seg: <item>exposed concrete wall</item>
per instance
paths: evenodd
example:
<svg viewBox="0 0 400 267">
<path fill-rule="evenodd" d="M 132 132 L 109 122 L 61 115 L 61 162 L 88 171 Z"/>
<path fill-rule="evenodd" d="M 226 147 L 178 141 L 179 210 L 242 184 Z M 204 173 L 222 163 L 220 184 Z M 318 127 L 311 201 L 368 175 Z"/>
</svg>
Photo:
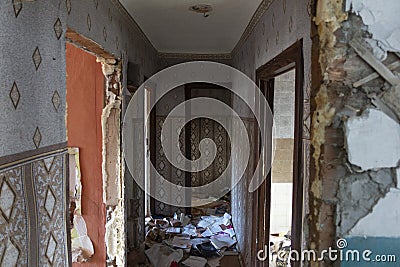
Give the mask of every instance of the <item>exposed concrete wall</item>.
<svg viewBox="0 0 400 267">
<path fill-rule="evenodd" d="M 377 6 L 378 2 L 363 1 L 364 11 L 369 10 L 368 14 L 359 11 L 360 1 L 348 1 L 354 3 L 355 10 L 361 17 L 350 12 L 346 12 L 342 1 L 319 0 L 317 4 L 315 22 L 318 27 L 319 39 L 314 41 L 313 45 L 315 69 L 313 73 L 313 113 L 312 129 L 313 159 L 310 202 L 310 247 L 319 251 L 335 246 L 337 238 L 346 238 L 348 242 L 348 249 L 376 249 L 374 253 L 396 254 L 390 246 L 399 242 L 397 232 L 387 227 L 380 214 L 391 211 L 385 216 L 395 223 L 399 221 L 394 206 L 390 207 L 389 201 L 398 201 L 396 169 L 399 163 L 398 147 L 399 137 L 398 113 L 394 107 L 400 102 L 400 98 L 392 94 L 389 101 L 383 97 L 396 90 L 396 75 L 384 66 L 399 60 L 394 54 L 388 54 L 383 66 L 379 60 L 383 58 L 370 39 L 371 34 L 381 41 L 372 28 L 366 26 L 371 18 L 362 15 L 372 16 L 378 11 L 377 22 L 383 17 L 390 19 L 393 8 L 399 10 L 399 3 Z M 335 264 L 328 259 L 323 262 L 312 262 L 311 266 L 331 266 Z M 368 82 L 356 83 L 377 70 L 380 73 Z M 360 262 L 342 262 L 342 266 L 360 266 Z M 379 23 L 382 31 L 392 31 L 392 25 L 385 26 Z M 379 251 L 376 245 L 379 241 Z M 388 264 L 384 266 L 395 266 Z"/>
<path fill-rule="evenodd" d="M 274 93 L 274 101 L 273 106 L 274 120 L 276 127 L 276 133 L 275 138 L 294 138 L 294 131 L 295 109 L 295 71 L 294 69 L 290 71 L 279 76 L 275 78 Z"/>
</svg>

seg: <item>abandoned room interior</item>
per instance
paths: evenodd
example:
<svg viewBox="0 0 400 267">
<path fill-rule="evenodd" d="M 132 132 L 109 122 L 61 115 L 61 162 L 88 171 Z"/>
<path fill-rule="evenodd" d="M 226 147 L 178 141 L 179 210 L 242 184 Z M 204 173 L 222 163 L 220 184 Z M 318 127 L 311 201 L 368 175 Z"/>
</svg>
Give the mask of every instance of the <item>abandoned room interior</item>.
<svg viewBox="0 0 400 267">
<path fill-rule="evenodd" d="M 191 266 L 197 267 L 310 266 L 400 266 L 400 17 L 400 2 L 396 0 L 109 0 L 0 0 L 0 266 L 147 266 L 162 267 Z"/>
</svg>

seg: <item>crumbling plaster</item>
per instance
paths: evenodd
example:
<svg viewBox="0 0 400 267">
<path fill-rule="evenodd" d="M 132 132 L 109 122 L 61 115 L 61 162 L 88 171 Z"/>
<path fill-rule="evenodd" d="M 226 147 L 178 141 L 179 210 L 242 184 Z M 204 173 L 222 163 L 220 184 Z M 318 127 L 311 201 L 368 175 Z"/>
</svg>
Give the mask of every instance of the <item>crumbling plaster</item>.
<svg viewBox="0 0 400 267">
<path fill-rule="evenodd" d="M 381 207 L 381 199 L 385 198 L 390 190 L 397 185 L 395 167 L 400 163 L 393 161 L 389 164 L 379 164 L 371 163 L 363 169 L 356 165 L 363 165 L 368 158 L 360 156 L 360 161 L 356 164 L 349 155 L 347 151 L 358 153 L 359 146 L 363 145 L 361 140 L 357 145 L 347 135 L 352 131 L 345 131 L 345 125 L 358 120 L 367 127 L 360 134 L 365 146 L 369 146 L 371 142 L 375 142 L 373 147 L 378 149 L 379 145 L 389 140 L 396 143 L 398 130 L 395 122 L 384 126 L 389 128 L 390 136 L 385 140 L 375 135 L 381 130 L 378 125 L 364 123 L 368 116 L 360 117 L 366 109 L 371 109 L 374 114 L 383 117 L 389 111 L 398 115 L 394 107 L 399 106 L 398 88 L 391 85 L 381 77 L 372 80 L 356 88 L 353 84 L 375 71 L 355 50 L 350 44 L 352 40 L 357 39 L 363 40 L 362 45 L 374 54 L 374 49 L 367 40 L 371 35 L 362 19 L 354 13 L 346 12 L 343 1 L 318 0 L 316 7 L 316 15 L 314 20 L 318 28 L 319 40 L 314 40 L 313 44 L 314 58 L 318 58 L 321 73 L 312 77 L 313 91 L 313 114 L 312 127 L 313 163 L 311 174 L 310 203 L 311 212 L 309 217 L 310 229 L 310 247 L 319 251 L 335 244 L 336 239 L 355 232 L 364 223 L 362 218 L 369 218 L 369 214 L 373 213 Z M 394 55 L 389 53 L 383 64 L 387 65 L 399 59 Z M 311 266 L 331 266 L 333 262 L 312 262 Z M 369 156 L 382 157 L 388 156 L 377 153 Z M 375 153 L 380 151 L 370 151 Z"/>
<path fill-rule="evenodd" d="M 107 262 L 108 266 L 125 266 L 125 231 L 124 226 L 125 218 L 123 193 L 124 187 L 121 152 L 121 142 L 120 138 L 121 134 L 121 97 L 122 93 L 121 72 L 121 63 L 114 59 L 106 59 L 98 57 L 97 61 L 102 63 L 102 70 L 106 80 L 106 103 L 101 117 L 103 142 L 102 149 L 103 197 L 103 202 L 105 203 L 107 211 L 105 241 L 107 253 Z"/>
<path fill-rule="evenodd" d="M 387 51 L 396 52 L 400 52 L 400 26 L 398 22 L 398 11 L 400 8 L 400 2 L 396 0 L 385 0 L 384 5 L 381 1 L 371 0 L 350 0 L 346 1 L 346 11 L 351 10 L 362 18 L 364 24 L 368 26 L 368 31 L 372 36 L 367 39 L 373 50 L 379 59 L 385 59 L 387 55 Z"/>
<path fill-rule="evenodd" d="M 382 111 L 375 109 L 367 109 L 359 116 L 350 117 L 345 123 L 346 145 L 348 155 L 348 159 L 351 164 L 359 166 L 362 171 L 381 168 L 396 168 L 400 161 L 400 124 L 393 120 Z"/>
</svg>

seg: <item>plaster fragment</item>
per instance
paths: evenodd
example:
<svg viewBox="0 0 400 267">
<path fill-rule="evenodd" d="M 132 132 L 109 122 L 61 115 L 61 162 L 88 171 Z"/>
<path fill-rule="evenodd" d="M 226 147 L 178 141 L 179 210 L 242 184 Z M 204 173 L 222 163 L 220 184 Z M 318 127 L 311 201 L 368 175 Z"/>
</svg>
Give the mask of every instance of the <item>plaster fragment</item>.
<svg viewBox="0 0 400 267">
<path fill-rule="evenodd" d="M 382 198 L 393 188 L 395 184 L 392 177 L 392 173 L 391 169 L 384 169 L 377 172 L 365 172 L 351 175 L 342 179 L 340 183 L 337 198 L 339 202 L 337 206 L 338 210 L 337 211 L 338 235 L 342 236 L 346 234 L 363 218 L 369 214 L 377 203 Z"/>
<path fill-rule="evenodd" d="M 102 163 L 103 175 L 103 200 L 106 205 L 111 205 L 116 206 L 121 198 L 122 200 L 122 185 L 120 171 L 121 162 L 120 161 L 121 153 L 119 149 L 120 145 L 120 137 L 119 133 L 120 121 L 120 112 L 121 100 L 113 100 L 112 102 L 108 103 L 103 110 L 101 120 L 102 124 L 103 144 L 102 155 L 103 159 Z"/>
<path fill-rule="evenodd" d="M 355 226 L 349 233 L 353 236 L 385 237 L 400 237 L 400 205 L 393 205 L 396 203 L 400 203 L 400 189 L 391 189 L 384 198 L 380 199 L 378 203 L 374 207 L 372 212 L 358 222 Z M 382 222 L 384 222 L 384 227 L 382 227 Z"/>
<path fill-rule="evenodd" d="M 85 219 L 80 215 L 75 214 L 74 219 L 74 226 L 71 232 L 71 245 L 72 261 L 80 263 L 90 261 L 90 259 L 94 253 L 94 249 L 93 244 L 90 238 L 87 234 L 87 229 Z"/>
<path fill-rule="evenodd" d="M 105 236 L 107 247 L 107 255 L 110 260 L 115 262 L 117 266 L 125 266 L 125 252 L 124 254 L 125 248 L 124 238 L 125 233 L 124 228 L 124 214 L 123 210 L 124 208 L 121 200 L 118 205 L 114 208 L 110 207 L 110 212 L 109 216 L 110 218 L 106 224 L 106 231 Z"/>
<path fill-rule="evenodd" d="M 368 109 L 363 112 L 362 116 L 350 118 L 345 124 L 346 142 L 349 162 L 358 166 L 363 170 L 368 170 L 382 168 L 390 168 L 398 166 L 400 158 L 400 125 L 393 120 L 380 110 L 372 109 Z"/>
<path fill-rule="evenodd" d="M 372 38 L 378 42 L 378 46 L 385 51 L 400 52 L 400 26 L 398 22 L 398 10 L 400 10 L 400 1 L 396 0 L 386 0 L 383 5 L 382 1 L 370 0 L 350 0 L 346 2 L 346 11 L 351 10 L 362 17 L 363 21 L 368 27 L 368 31 L 372 34 Z M 379 50 L 375 46 L 374 52 L 377 52 L 376 56 L 379 58 L 381 57 Z M 386 58 L 386 55 L 382 58 L 382 59 Z"/>
</svg>

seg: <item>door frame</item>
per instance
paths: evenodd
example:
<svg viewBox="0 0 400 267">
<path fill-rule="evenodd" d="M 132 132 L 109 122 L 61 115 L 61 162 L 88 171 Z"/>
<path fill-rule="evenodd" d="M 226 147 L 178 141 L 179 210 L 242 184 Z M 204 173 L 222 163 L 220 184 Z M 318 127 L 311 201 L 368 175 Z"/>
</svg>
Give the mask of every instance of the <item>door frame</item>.
<svg viewBox="0 0 400 267">
<path fill-rule="evenodd" d="M 294 138 L 293 167 L 293 184 L 292 207 L 292 227 L 291 231 L 292 241 L 292 249 L 301 252 L 302 245 L 303 213 L 303 156 L 303 128 L 304 76 L 303 41 L 300 39 L 277 56 L 256 70 L 256 82 L 267 101 L 270 105 L 271 110 L 273 113 L 274 82 L 274 78 L 290 70 L 295 69 L 295 105 Z M 256 249 L 253 254 L 255 256 L 260 249 L 269 248 L 269 239 L 271 188 L 271 172 L 269 172 L 266 179 L 262 185 L 257 191 L 255 197 L 256 198 L 254 210 L 259 216 L 257 220 L 253 224 L 253 242 L 258 242 L 252 247 Z M 300 266 L 301 262 L 292 262 L 292 266 Z M 267 261 L 261 263 L 261 266 L 269 265 Z M 259 261 L 253 266 L 260 266 Z M 266 252 L 268 257 L 268 251 L 264 251 Z"/>
</svg>

